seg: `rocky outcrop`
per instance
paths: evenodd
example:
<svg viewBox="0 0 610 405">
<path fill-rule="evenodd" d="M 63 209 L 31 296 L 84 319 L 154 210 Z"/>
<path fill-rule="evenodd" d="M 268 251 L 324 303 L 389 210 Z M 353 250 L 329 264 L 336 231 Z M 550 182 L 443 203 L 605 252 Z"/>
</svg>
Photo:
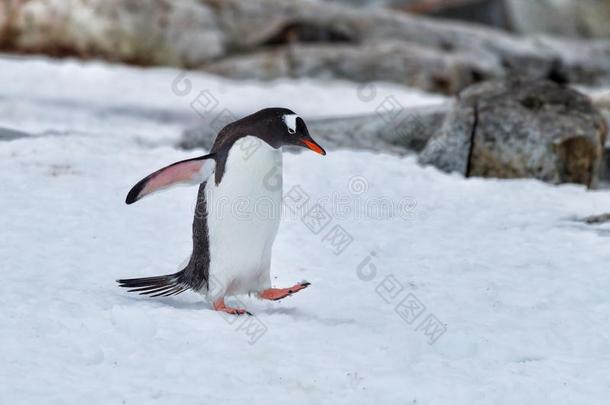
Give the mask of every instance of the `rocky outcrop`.
<svg viewBox="0 0 610 405">
<path fill-rule="evenodd" d="M 344 148 L 379 151 L 399 154 L 418 153 L 421 164 L 430 164 L 448 172 L 457 172 L 463 175 L 507 178 L 520 177 L 532 177 L 553 183 L 572 182 L 593 185 L 599 180 L 608 183 L 610 179 L 610 139 L 606 140 L 605 150 L 602 145 L 607 126 L 596 107 L 607 113 L 610 122 L 610 104 L 606 107 L 607 94 L 593 94 L 593 105 L 588 97 L 552 82 L 509 81 L 484 83 L 465 91 L 457 102 L 431 107 L 404 109 L 399 114 L 384 112 L 379 108 L 377 113 L 355 116 L 320 118 L 306 118 L 309 130 L 328 150 Z M 210 148 L 219 128 L 213 125 L 204 123 L 185 131 L 179 145 L 183 148 Z"/>
<path fill-rule="evenodd" d="M 610 26 L 608 22 L 610 18 L 610 0 L 547 0 L 543 1 L 519 0 L 505 0 L 512 16 L 512 24 L 515 30 L 522 33 L 530 34 L 543 33 L 561 36 L 582 37 L 610 37 Z"/>
<path fill-rule="evenodd" d="M 610 92 L 606 91 L 601 92 L 597 92 L 591 95 L 591 98 L 596 108 L 599 109 L 606 119 L 608 127 L 610 128 Z M 599 171 L 599 180 L 604 183 L 604 187 L 610 187 L 610 137 L 607 138 Z"/>
<path fill-rule="evenodd" d="M 609 81 L 605 72 L 610 72 L 610 61 L 603 53 L 610 50 L 610 41 L 592 44 L 575 41 L 570 42 L 541 38 L 522 38 L 485 28 L 394 13 L 381 9 L 361 10 L 310 2 L 283 4 L 271 7 L 275 0 L 252 0 L 246 9 L 239 0 L 226 0 L 217 10 L 229 27 L 236 28 L 228 36 L 235 48 L 253 50 L 255 52 L 239 53 L 227 59 L 207 65 L 206 69 L 232 77 L 253 77 L 269 79 L 278 75 L 294 77 L 315 76 L 346 78 L 356 81 L 385 80 L 420 86 L 426 90 L 452 93 L 469 85 L 489 78 L 510 75 L 534 78 L 559 77 L 567 81 L 592 84 Z"/>
<path fill-rule="evenodd" d="M 0 141 L 11 141 L 17 139 L 34 136 L 33 135 L 20 131 L 19 131 L 12 129 L 0 127 Z"/>
<path fill-rule="evenodd" d="M 610 213 L 606 213 L 604 214 L 594 215 L 587 217 L 583 219 L 584 222 L 590 225 L 597 225 L 606 223 L 610 222 Z"/>
<path fill-rule="evenodd" d="M 469 85 L 486 79 L 514 75 L 537 78 L 550 76 L 575 83 L 594 84 L 610 82 L 610 41 L 588 42 L 541 38 L 523 38 L 482 27 L 418 17 L 381 8 L 363 9 L 316 1 L 254 0 L 142 0 L 36 0 L 20 1 L 14 0 L 0 5 L 0 46 L 3 50 L 101 58 L 146 65 L 166 65 L 202 69 L 232 77 L 253 78 L 301 77 L 306 76 L 343 78 L 361 82 L 384 80 L 412 85 L 431 91 L 454 93 Z"/>
<path fill-rule="evenodd" d="M 269 80 L 279 77 L 295 77 L 348 78 L 354 81 L 366 83 L 371 80 L 396 82 L 429 91 L 447 94 L 454 94 L 470 84 L 483 78 L 501 75 L 501 72 L 485 60 L 473 59 L 465 54 L 456 53 L 452 54 L 404 42 L 386 41 L 359 46 L 347 45 L 317 45 L 297 44 L 282 48 L 266 49 L 248 54 L 226 58 L 206 66 L 208 72 L 239 79 L 256 79 Z"/>
<path fill-rule="evenodd" d="M 598 179 L 598 171 L 608 130 L 606 121 L 588 97 L 570 88 L 547 81 L 502 80 L 488 82 L 468 88 L 461 96 L 439 132 L 431 139 L 419 157 L 421 164 L 433 164 L 445 171 L 454 171 L 467 176 L 475 176 L 505 178 L 534 178 L 553 183 L 572 182 L 594 187 Z"/>
<path fill-rule="evenodd" d="M 446 172 L 457 172 L 463 175 L 468 174 L 468 165 L 470 160 L 471 144 L 473 133 L 476 123 L 476 111 L 474 105 L 469 103 L 457 102 L 444 121 L 440 130 L 433 135 L 419 156 L 419 162 L 426 165 L 433 165 Z"/>
<path fill-rule="evenodd" d="M 100 57 L 108 60 L 147 65 L 195 66 L 224 55 L 227 51 L 216 14 L 212 8 L 195 0 L 184 0 L 172 2 L 161 0 L 134 1 L 130 0 L 11 0 L 0 5 L 0 46 L 5 50 L 32 53 L 43 53 L 56 56 Z"/>
<path fill-rule="evenodd" d="M 512 25 L 510 19 L 507 8 L 504 0 L 409 0 L 403 2 L 398 8 L 408 12 L 429 15 L 442 18 L 446 18 L 478 23 L 504 29 L 510 29 Z"/>
<path fill-rule="evenodd" d="M 400 9 L 408 12 L 481 23 L 526 34 L 549 34 L 562 36 L 592 38 L 597 37 L 610 37 L 610 0 L 604 0 L 324 0 L 331 2 L 338 2 L 354 6 L 381 7 Z"/>
</svg>

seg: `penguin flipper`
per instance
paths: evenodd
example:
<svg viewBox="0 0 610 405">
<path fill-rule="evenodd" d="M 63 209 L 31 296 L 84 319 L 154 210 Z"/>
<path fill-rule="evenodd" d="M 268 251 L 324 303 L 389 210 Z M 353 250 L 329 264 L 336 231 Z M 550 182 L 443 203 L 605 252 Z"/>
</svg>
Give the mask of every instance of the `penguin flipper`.
<svg viewBox="0 0 610 405">
<path fill-rule="evenodd" d="M 214 172 L 216 163 L 214 159 L 216 154 L 206 155 L 177 162 L 156 171 L 135 184 L 129 192 L 125 200 L 126 204 L 132 204 L 145 196 L 154 192 L 162 190 L 177 184 L 199 184 L 205 182 Z"/>
</svg>

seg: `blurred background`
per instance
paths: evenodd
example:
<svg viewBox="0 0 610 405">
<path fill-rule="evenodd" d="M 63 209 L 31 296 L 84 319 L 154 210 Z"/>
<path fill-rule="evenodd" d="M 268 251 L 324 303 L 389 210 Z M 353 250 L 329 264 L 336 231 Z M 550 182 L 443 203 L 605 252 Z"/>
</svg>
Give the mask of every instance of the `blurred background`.
<svg viewBox="0 0 610 405">
<path fill-rule="evenodd" d="M 263 106 L 286 104 L 310 119 L 330 146 L 404 153 L 423 153 L 419 162 L 466 175 L 501 177 L 532 177 L 551 182 L 576 182 L 598 187 L 609 179 L 606 142 L 610 73 L 610 2 L 603 0 L 342 0 L 338 1 L 228 0 L 135 1 L 125 0 L 4 0 L 0 9 L 0 41 L 5 69 L 4 107 L 0 122 L 7 128 L 3 137 L 16 136 L 10 129 L 40 131 L 84 128 L 64 124 L 89 110 L 94 119 L 108 115 L 172 125 L 182 128 L 180 147 L 208 147 L 216 132 L 227 122 Z M 46 117 L 61 115 L 63 122 L 42 124 L 41 117 L 30 123 L 20 121 L 20 100 L 6 98 L 25 81 L 36 81 L 36 89 L 25 89 L 33 108 L 42 108 Z M 472 126 L 476 103 L 500 91 L 508 94 L 502 99 L 511 105 L 493 106 L 509 116 L 498 118 L 498 112 L 481 117 L 482 125 L 469 131 L 476 136 L 455 136 L 457 126 Z M 513 128 L 500 133 L 486 133 L 486 121 L 528 122 L 528 131 L 516 136 Z M 114 64 L 101 75 L 118 75 L 102 89 L 88 89 L 91 72 L 103 70 L 102 60 Z M 576 111 L 567 104 L 575 99 L 588 116 L 583 120 L 554 120 Z M 131 68 L 125 76 L 117 63 L 138 68 L 167 68 L 147 72 L 137 81 L 123 79 L 139 70 Z M 515 150 L 510 144 L 516 138 L 527 139 L 529 151 Z M 465 106 L 460 116 L 440 128 L 448 113 Z M 477 93 L 453 107 L 455 95 Z M 343 94 L 324 91 L 328 85 L 341 87 Z M 257 82 L 265 88 L 264 96 L 253 90 Z M 41 103 L 47 98 L 62 98 L 62 103 Z M 177 76 L 185 68 L 193 79 Z M 142 84 L 144 76 L 155 82 L 152 86 Z M 72 84 L 62 81 L 62 75 L 72 76 Z M 231 112 L 214 121 L 223 108 Z M 109 102 L 99 95 L 100 90 L 113 99 Z M 477 85 L 485 82 L 489 87 L 481 92 Z M 202 80 L 206 83 L 194 86 L 191 80 Z M 90 99 L 88 103 L 78 101 L 79 96 Z M 435 105 L 423 111 L 412 108 Z"/>
<path fill-rule="evenodd" d="M 557 403 L 607 404 L 608 396 L 609 287 L 610 185 L 610 0 L 0 0 L 0 325 L 0 403 L 266 403 L 273 401 L 300 403 L 474 404 Z M 167 164 L 206 153 L 221 127 L 264 107 L 288 107 L 303 117 L 313 137 L 329 152 L 325 157 L 301 151 L 284 152 L 284 192 L 299 190 L 326 221 L 314 229 L 305 218 L 290 214 L 283 221 L 273 250 L 273 285 L 286 286 L 306 278 L 313 286 L 277 304 L 239 297 L 255 317 L 222 319 L 194 292 L 155 301 L 129 296 L 115 286 L 114 279 L 174 273 L 192 250 L 191 228 L 196 188 L 177 188 L 126 207 L 125 194 L 142 177 Z"/>
</svg>

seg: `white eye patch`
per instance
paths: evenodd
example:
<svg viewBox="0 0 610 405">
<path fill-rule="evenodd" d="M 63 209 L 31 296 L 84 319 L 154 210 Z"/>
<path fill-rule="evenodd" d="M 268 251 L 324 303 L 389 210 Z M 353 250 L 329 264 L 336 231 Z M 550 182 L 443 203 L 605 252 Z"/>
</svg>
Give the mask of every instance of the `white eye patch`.
<svg viewBox="0 0 610 405">
<path fill-rule="evenodd" d="M 287 114 L 282 116 L 284 122 L 287 127 L 290 134 L 295 134 L 296 132 L 296 128 L 297 124 L 296 121 L 299 116 L 295 114 Z"/>
</svg>

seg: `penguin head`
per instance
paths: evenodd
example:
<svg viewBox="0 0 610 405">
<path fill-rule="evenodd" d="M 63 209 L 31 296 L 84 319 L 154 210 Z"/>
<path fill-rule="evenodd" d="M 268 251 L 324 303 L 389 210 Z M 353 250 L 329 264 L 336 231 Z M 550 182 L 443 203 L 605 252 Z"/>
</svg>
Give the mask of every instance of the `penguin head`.
<svg viewBox="0 0 610 405">
<path fill-rule="evenodd" d="M 253 126 L 256 127 L 256 135 L 271 146 L 277 148 L 284 146 L 298 146 L 307 148 L 321 155 L 326 155 L 325 151 L 310 135 L 304 120 L 291 110 L 284 108 L 266 108 L 248 117 L 253 119 Z"/>
</svg>

